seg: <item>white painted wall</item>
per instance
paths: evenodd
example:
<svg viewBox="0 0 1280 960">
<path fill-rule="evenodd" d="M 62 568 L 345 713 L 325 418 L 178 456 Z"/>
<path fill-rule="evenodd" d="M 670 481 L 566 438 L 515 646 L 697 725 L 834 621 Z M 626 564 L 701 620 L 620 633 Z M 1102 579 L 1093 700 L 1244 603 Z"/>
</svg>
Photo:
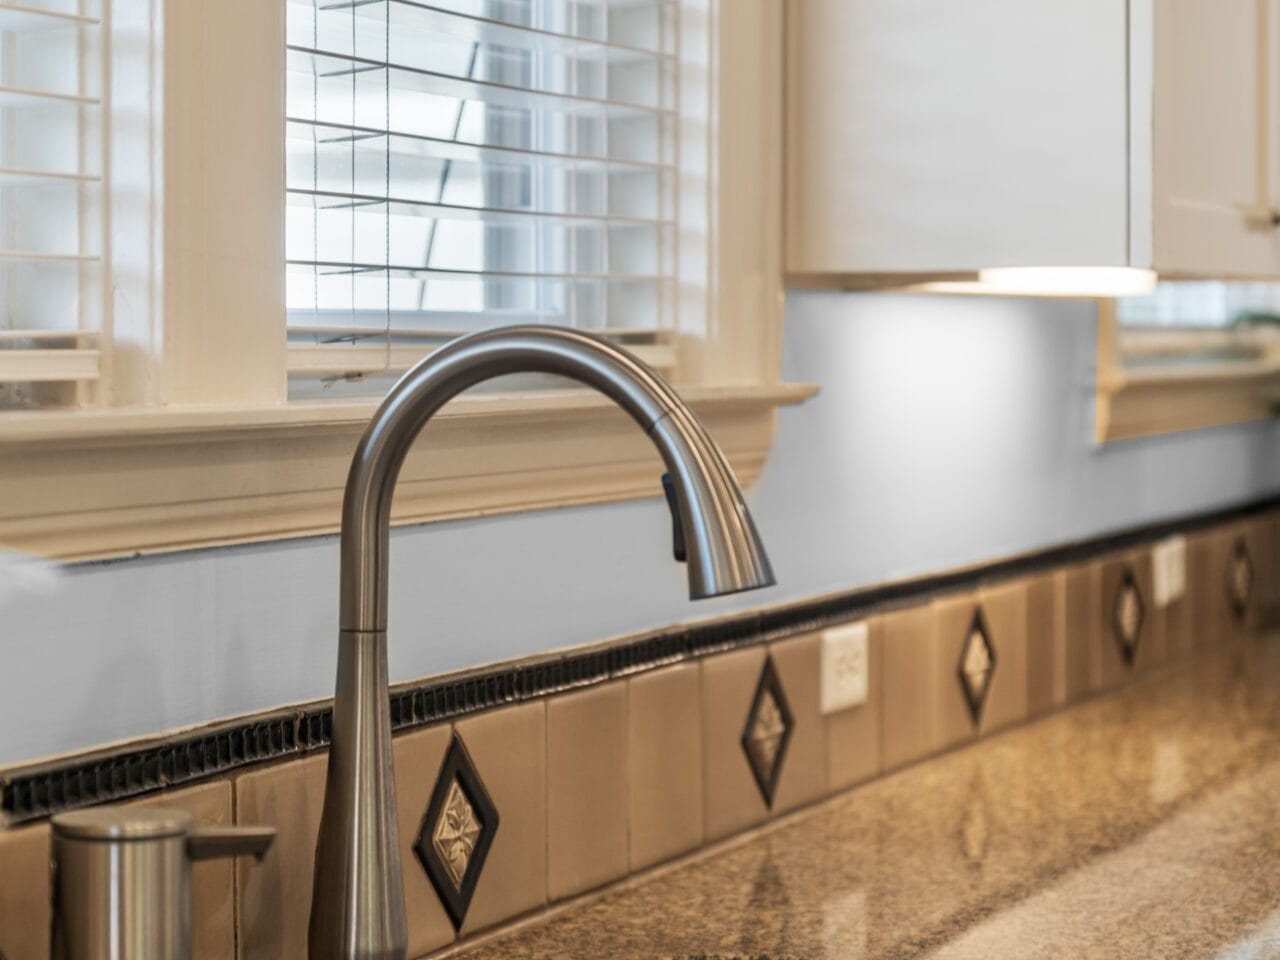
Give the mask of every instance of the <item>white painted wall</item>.
<svg viewBox="0 0 1280 960">
<path fill-rule="evenodd" d="M 1280 489 L 1280 427 L 1267 423 L 1097 447 L 1091 444 L 1095 311 L 1082 303 L 799 292 L 788 300 L 785 377 L 824 383 L 823 391 L 804 407 L 782 411 L 771 461 L 750 498 L 780 581 L 769 591 L 695 604 L 686 601 L 683 571 L 669 560 L 669 519 L 660 501 L 534 513 L 400 530 L 393 539 L 391 670 L 395 680 L 484 663 L 766 602 L 795 598 L 1050 544 L 1252 499 Z M 71 567 L 53 593 L 0 598 L 0 642 L 6 645 L 0 683 L 0 764 L 331 694 L 335 658 L 337 550 L 334 537 Z"/>
</svg>

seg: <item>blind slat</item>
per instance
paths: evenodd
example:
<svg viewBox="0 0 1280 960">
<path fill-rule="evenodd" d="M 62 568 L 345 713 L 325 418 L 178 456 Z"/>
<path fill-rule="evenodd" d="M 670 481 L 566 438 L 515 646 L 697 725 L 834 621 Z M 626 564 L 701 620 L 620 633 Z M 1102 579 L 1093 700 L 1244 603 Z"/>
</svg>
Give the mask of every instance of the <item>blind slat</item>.
<svg viewBox="0 0 1280 960">
<path fill-rule="evenodd" d="M 488 80 L 475 79 L 430 69 L 298 45 L 289 45 L 288 66 L 290 70 L 322 79 L 349 78 L 353 75 L 386 71 L 397 79 L 389 84 L 392 90 L 426 94 L 519 109 L 550 108 L 567 113 L 595 113 L 607 119 L 637 115 L 671 118 L 674 110 L 629 102 L 528 87 Z"/>
<path fill-rule="evenodd" d="M 407 17 L 392 17 L 395 26 L 409 26 L 403 21 L 410 20 L 415 29 L 449 35 L 458 39 L 546 53 L 554 52 L 569 56 L 603 54 L 623 63 L 634 57 L 645 60 L 670 58 L 670 54 L 665 51 L 611 41 L 605 38 L 585 36 L 541 28 L 485 16 L 418 0 L 391 0 L 391 9 L 406 12 Z"/>
<path fill-rule="evenodd" d="M 370 152 L 389 153 L 391 157 L 427 157 L 450 160 L 466 160 L 481 163 L 486 161 L 509 162 L 512 158 L 550 161 L 558 166 L 582 170 L 595 169 L 624 171 L 632 169 L 671 173 L 676 169 L 675 164 L 647 161 L 631 157 L 617 157 L 543 149 L 525 148 L 501 144 L 488 144 L 463 140 L 452 140 L 393 129 L 328 122 L 291 116 L 288 120 L 288 135 L 291 139 L 309 142 L 313 148 L 318 144 L 353 144 L 358 151 L 367 145 Z M 379 147 L 375 142 L 389 137 L 395 144 Z"/>
<path fill-rule="evenodd" d="M 96 27 L 102 23 L 99 18 L 82 14 L 50 10 L 13 3 L 0 3 L 0 31 L 28 33 L 79 27 Z"/>
<path fill-rule="evenodd" d="M 63 172 L 48 170 L 35 170 L 6 168 L 0 167 L 0 187 L 15 186 L 58 186 L 96 184 L 101 183 L 101 177 L 95 174 L 75 172 Z"/>
<path fill-rule="evenodd" d="M 0 383 L 11 382 L 51 383 L 96 380 L 100 374 L 100 351 L 96 349 L 50 349 L 29 348 L 25 349 L 0 349 Z"/>
<path fill-rule="evenodd" d="M 407 369 L 433 351 L 423 349 L 421 345 L 401 344 L 325 344 L 315 345 L 290 343 L 287 348 L 288 371 L 291 375 L 318 376 L 364 375 L 382 372 L 399 372 Z M 671 369 L 676 363 L 676 354 L 672 345 L 660 344 L 629 344 L 627 349 L 649 366 L 661 371 Z"/>
<path fill-rule="evenodd" d="M 479 220 L 491 223 L 509 222 L 526 223 L 532 220 L 538 221 L 583 224 L 607 224 L 616 226 L 657 227 L 669 225 L 673 222 L 667 219 L 529 209 L 437 203 L 371 194 L 289 188 L 286 193 L 290 204 L 298 203 L 321 210 L 366 210 L 371 207 L 388 207 L 387 211 L 398 215 L 469 221 Z"/>
<path fill-rule="evenodd" d="M 22 329 L 0 329 L 0 343 L 27 340 L 42 342 L 68 341 L 75 342 L 96 339 L 97 331 L 86 329 L 62 329 L 58 330 L 40 329 Z"/>
<path fill-rule="evenodd" d="M 653 58 L 667 58 L 672 55 L 668 51 L 634 42 L 621 41 L 601 34 L 573 30 L 567 25 L 552 27 L 535 25 L 528 22 L 529 7 L 524 4 L 507 8 L 517 16 L 502 16 L 502 7 L 487 1 L 481 10 L 466 3 L 419 0 L 388 0 L 381 2 L 358 1 L 353 3 L 326 4 L 321 10 L 326 13 L 347 11 L 385 22 L 387 8 L 411 12 L 417 15 L 420 31 L 441 33 L 460 39 L 507 45 L 513 47 L 573 53 L 589 50 L 625 55 L 629 54 Z M 621 11 L 643 9 L 658 11 L 674 9 L 674 2 L 621 3 L 611 0 L 596 6 Z M 290 0 L 290 4 L 309 11 L 313 4 L 305 0 Z M 590 5 L 575 3 L 579 8 Z"/>
<path fill-rule="evenodd" d="M 17 250 L 0 250 L 0 262 L 10 262 L 51 268 L 72 269 L 84 264 L 97 263 L 100 259 L 97 255 L 87 254 Z"/>
<path fill-rule="evenodd" d="M 494 278 L 499 279 L 550 280 L 592 282 L 665 282 L 668 278 L 661 274 L 641 274 L 523 271 L 487 269 L 469 270 L 351 262 L 290 260 L 288 265 L 324 271 L 332 271 L 332 275 L 361 274 L 389 275 L 410 278 L 433 277 L 467 279 Z"/>
<path fill-rule="evenodd" d="M 450 339 L 476 332 L 484 326 L 477 325 L 420 329 L 393 323 L 390 328 L 334 325 L 319 325 L 295 324 L 290 326 L 289 333 L 301 337 L 313 337 L 318 344 L 323 340 L 349 340 L 393 337 L 407 339 Z M 632 341 L 651 342 L 665 336 L 667 332 L 658 327 L 644 328 L 605 328 L 592 329 L 595 334 L 624 342 Z"/>
<path fill-rule="evenodd" d="M 0 108 L 15 107 L 37 107 L 54 110 L 59 109 L 74 109 L 86 107 L 99 107 L 102 101 L 97 97 L 14 86 L 0 86 Z"/>
</svg>

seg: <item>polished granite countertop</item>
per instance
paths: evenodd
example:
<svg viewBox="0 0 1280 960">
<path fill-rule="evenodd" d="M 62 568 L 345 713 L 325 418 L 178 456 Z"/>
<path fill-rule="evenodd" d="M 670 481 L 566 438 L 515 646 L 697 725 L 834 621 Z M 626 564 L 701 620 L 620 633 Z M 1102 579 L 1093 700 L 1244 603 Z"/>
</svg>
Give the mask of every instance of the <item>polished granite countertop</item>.
<svg viewBox="0 0 1280 960">
<path fill-rule="evenodd" d="M 888 776 L 802 812 L 741 840 L 455 954 L 468 960 L 571 958 L 767 958 L 771 960 L 854 960 L 858 958 L 1232 958 L 1280 957 L 1280 636 L 1199 658 L 1170 672 Z"/>
</svg>

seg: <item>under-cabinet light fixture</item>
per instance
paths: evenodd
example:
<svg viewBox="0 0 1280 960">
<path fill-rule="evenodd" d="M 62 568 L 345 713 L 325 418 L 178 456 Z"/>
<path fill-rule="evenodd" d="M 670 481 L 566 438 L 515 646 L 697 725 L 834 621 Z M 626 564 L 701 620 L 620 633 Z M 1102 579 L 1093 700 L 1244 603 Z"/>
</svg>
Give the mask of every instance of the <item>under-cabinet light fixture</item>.
<svg viewBox="0 0 1280 960">
<path fill-rule="evenodd" d="M 911 289 L 940 293 L 1042 297 L 1090 298 L 1141 296 L 1154 292 L 1157 278 L 1155 271 L 1129 267 L 1010 267 L 981 269 L 976 280 L 936 281 L 914 285 Z"/>
</svg>

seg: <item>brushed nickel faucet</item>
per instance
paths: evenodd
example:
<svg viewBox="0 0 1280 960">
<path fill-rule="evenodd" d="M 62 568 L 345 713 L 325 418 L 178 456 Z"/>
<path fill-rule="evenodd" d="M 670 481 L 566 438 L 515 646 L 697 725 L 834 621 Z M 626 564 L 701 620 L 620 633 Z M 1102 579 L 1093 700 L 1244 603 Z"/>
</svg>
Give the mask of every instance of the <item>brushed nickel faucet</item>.
<svg viewBox="0 0 1280 960">
<path fill-rule="evenodd" d="M 400 467 L 415 436 L 447 400 L 479 382 L 505 374 L 535 372 L 562 375 L 598 389 L 634 417 L 657 447 L 669 471 L 669 497 L 687 564 L 691 600 L 768 586 L 774 582 L 770 566 L 735 479 L 721 451 L 670 386 L 630 354 L 598 338 L 564 328 L 525 326 L 496 329 L 457 339 L 423 359 L 392 388 L 370 422 L 354 454 L 344 495 L 340 549 L 340 631 L 332 736 L 322 817 L 318 838 L 309 932 L 309 956 L 314 960 L 405 960 L 407 938 L 394 790 L 387 662 L 387 628 L 390 507 Z"/>
</svg>

